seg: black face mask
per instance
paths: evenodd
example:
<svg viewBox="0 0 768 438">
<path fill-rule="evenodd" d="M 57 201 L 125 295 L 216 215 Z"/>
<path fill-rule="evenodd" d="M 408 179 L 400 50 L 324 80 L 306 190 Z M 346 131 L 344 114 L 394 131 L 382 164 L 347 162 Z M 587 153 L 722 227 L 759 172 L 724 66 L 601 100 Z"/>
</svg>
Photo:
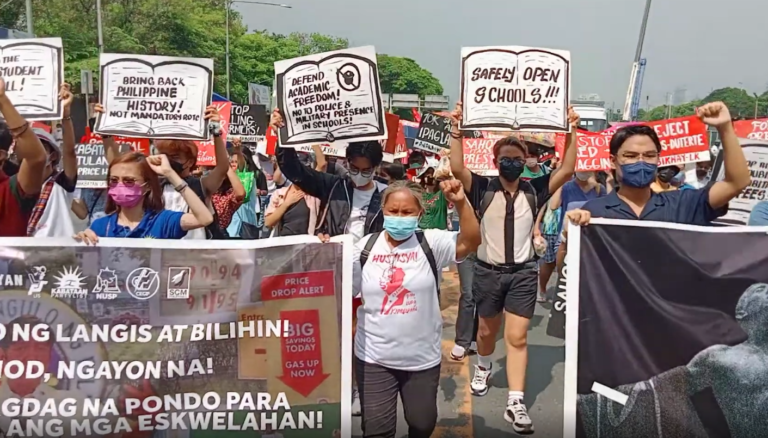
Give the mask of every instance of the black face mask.
<svg viewBox="0 0 768 438">
<path fill-rule="evenodd" d="M 516 181 L 520 176 L 524 170 L 525 165 L 525 161 L 521 159 L 514 159 L 507 157 L 502 157 L 499 161 L 499 172 L 500 176 L 509 182 Z"/>
<path fill-rule="evenodd" d="M 385 184 L 389 185 L 389 181 L 388 179 L 381 176 L 375 176 L 374 179 L 379 182 Z"/>
<path fill-rule="evenodd" d="M 172 160 L 169 160 L 170 167 L 179 175 L 181 175 L 183 171 L 184 173 L 185 168 L 183 164 L 177 162 Z"/>
<path fill-rule="evenodd" d="M 661 169 L 657 171 L 657 177 L 661 182 L 666 184 L 670 182 L 678 172 L 678 170 L 674 168 L 664 168 L 666 169 Z"/>
</svg>

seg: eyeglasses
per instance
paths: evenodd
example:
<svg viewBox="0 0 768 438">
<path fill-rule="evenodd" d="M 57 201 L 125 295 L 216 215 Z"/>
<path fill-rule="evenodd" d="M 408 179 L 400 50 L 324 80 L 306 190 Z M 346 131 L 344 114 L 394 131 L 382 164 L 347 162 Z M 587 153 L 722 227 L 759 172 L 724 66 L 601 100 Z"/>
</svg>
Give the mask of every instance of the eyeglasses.
<svg viewBox="0 0 768 438">
<path fill-rule="evenodd" d="M 109 187 L 116 187 L 120 183 L 127 187 L 132 187 L 137 184 L 142 185 L 144 184 L 135 178 L 129 177 L 124 177 L 122 178 L 113 176 L 109 178 L 108 183 Z"/>
<path fill-rule="evenodd" d="M 353 175 L 357 175 L 359 174 L 366 178 L 371 176 L 374 172 L 373 168 L 362 170 L 350 164 L 349 167 L 348 172 Z"/>
</svg>

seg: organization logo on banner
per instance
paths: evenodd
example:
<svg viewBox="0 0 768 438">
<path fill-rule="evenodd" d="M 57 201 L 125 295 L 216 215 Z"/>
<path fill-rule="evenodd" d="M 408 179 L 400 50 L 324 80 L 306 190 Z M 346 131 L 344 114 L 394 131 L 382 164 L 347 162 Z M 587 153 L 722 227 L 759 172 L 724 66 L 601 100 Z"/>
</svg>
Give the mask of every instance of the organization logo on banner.
<svg viewBox="0 0 768 438">
<path fill-rule="evenodd" d="M 28 291 L 28 295 L 39 298 L 44 286 L 48 284 L 48 281 L 45 280 L 45 276 L 48 269 L 44 266 L 34 266 L 28 273 L 28 277 L 30 284 Z"/>
<path fill-rule="evenodd" d="M 150 268 L 137 268 L 130 273 L 126 279 L 126 289 L 129 294 L 135 298 L 141 300 L 146 300 L 154 296 L 159 291 L 160 281 L 158 272 Z"/>
<path fill-rule="evenodd" d="M 54 277 L 56 281 L 56 287 L 52 289 L 51 296 L 55 298 L 85 298 L 89 291 L 83 287 L 85 284 L 86 276 L 82 275 L 80 267 L 70 268 L 65 267 L 59 274 L 60 275 Z"/>
<path fill-rule="evenodd" d="M 121 292 L 118 283 L 118 279 L 115 271 L 108 268 L 105 269 L 100 269 L 99 273 L 96 280 L 96 285 L 92 291 L 96 296 L 97 299 L 108 300 L 116 299 L 120 292 Z"/>
<path fill-rule="evenodd" d="M 168 269 L 167 292 L 167 299 L 189 299 L 190 294 L 191 268 L 169 267 Z"/>
</svg>

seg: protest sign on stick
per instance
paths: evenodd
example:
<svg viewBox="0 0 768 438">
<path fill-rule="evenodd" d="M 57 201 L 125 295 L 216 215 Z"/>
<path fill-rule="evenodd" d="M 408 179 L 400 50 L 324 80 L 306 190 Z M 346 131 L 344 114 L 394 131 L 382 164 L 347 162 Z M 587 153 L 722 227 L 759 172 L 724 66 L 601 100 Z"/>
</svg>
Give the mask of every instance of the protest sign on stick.
<svg viewBox="0 0 768 438">
<path fill-rule="evenodd" d="M 206 140 L 209 136 L 208 122 L 204 117 L 206 107 L 211 104 L 213 80 L 213 59 L 181 58 L 142 55 L 102 54 L 100 58 L 100 81 L 101 101 L 106 111 L 97 118 L 94 131 L 101 134 L 160 139 Z"/>
<path fill-rule="evenodd" d="M 236 430 L 253 434 L 270 428 L 281 434 L 296 432 L 317 436 L 351 436 L 351 401 L 345 396 L 351 389 L 351 319 L 351 273 L 352 241 L 347 235 L 325 244 L 310 235 L 214 246 L 191 242 L 144 239 L 101 239 L 99 247 L 61 246 L 61 241 L 42 239 L 5 239 L 0 253 L 14 258 L 6 273 L 0 275 L 0 344 L 2 348 L 3 410 L 0 414 L 0 432 L 8 436 L 27 436 L 26 427 L 39 427 L 48 432 L 34 436 L 152 436 L 157 429 L 170 436 L 204 436 Z M 39 415 L 47 399 L 73 399 L 66 411 L 52 408 Z M 45 393 L 47 397 L 33 400 L 24 398 L 30 388 Z M 31 347 L 38 353 L 33 357 L 23 352 Z M 15 361 L 12 374 L 4 361 Z M 12 413 L 24 403 L 25 411 Z"/>
<path fill-rule="evenodd" d="M 498 170 L 494 163 L 493 152 L 493 146 L 498 140 L 490 138 L 463 138 L 463 148 L 464 164 L 466 168 L 475 173 L 482 176 L 498 176 Z"/>
<path fill-rule="evenodd" d="M 77 188 L 107 188 L 107 176 L 109 164 L 104 153 L 104 148 L 103 143 L 82 143 L 75 146 L 78 164 Z M 119 144 L 119 154 L 127 153 L 132 150 L 131 146 L 127 144 Z"/>
<path fill-rule="evenodd" d="M 244 142 L 256 142 L 265 135 L 268 125 L 268 117 L 265 105 L 244 105 L 232 103 L 230 114 L 230 118 L 228 134 L 231 137 L 239 137 Z"/>
<path fill-rule="evenodd" d="M 567 119 L 570 94 L 570 51 L 511 46 L 507 47 L 466 47 L 461 50 L 461 99 L 463 103 L 463 113 L 460 126 L 462 130 L 481 129 L 568 132 L 570 128 Z"/>
<path fill-rule="evenodd" d="M 450 118 L 431 113 L 426 113 L 422 115 L 417 136 L 413 144 L 413 148 L 433 153 L 438 153 L 442 150 L 448 149 L 450 145 L 452 126 Z"/>
<path fill-rule="evenodd" d="M 375 49 L 371 46 L 349 49 L 275 62 L 278 108 L 282 111 L 286 126 L 279 130 L 280 144 L 291 147 L 301 145 L 347 141 L 379 140 L 387 138 L 387 128 L 382 104 Z"/>
<path fill-rule="evenodd" d="M 19 113 L 28 120 L 61 120 L 63 113 L 63 107 L 58 97 L 59 90 L 64 81 L 64 70 L 62 42 L 61 38 L 43 38 L 39 39 L 0 39 L 0 76 L 5 82 L 6 94 Z"/>
</svg>

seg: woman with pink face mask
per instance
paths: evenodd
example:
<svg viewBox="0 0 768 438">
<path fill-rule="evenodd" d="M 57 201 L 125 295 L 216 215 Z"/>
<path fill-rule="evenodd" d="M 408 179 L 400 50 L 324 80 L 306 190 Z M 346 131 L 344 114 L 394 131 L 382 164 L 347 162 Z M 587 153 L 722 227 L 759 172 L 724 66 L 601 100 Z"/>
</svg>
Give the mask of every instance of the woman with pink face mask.
<svg viewBox="0 0 768 438">
<path fill-rule="evenodd" d="M 213 222 L 213 216 L 197 195 L 171 167 L 168 158 L 164 155 L 146 157 L 140 153 L 128 153 L 118 157 L 111 162 L 108 172 L 108 199 L 105 210 L 107 216 L 94 220 L 89 229 L 74 236 L 76 240 L 89 244 L 97 244 L 99 237 L 125 238 L 181 239 L 190 230 L 205 227 Z M 164 209 L 162 189 L 160 185 L 159 176 L 164 177 L 183 197 L 189 206 L 190 213 L 177 212 Z"/>
</svg>

